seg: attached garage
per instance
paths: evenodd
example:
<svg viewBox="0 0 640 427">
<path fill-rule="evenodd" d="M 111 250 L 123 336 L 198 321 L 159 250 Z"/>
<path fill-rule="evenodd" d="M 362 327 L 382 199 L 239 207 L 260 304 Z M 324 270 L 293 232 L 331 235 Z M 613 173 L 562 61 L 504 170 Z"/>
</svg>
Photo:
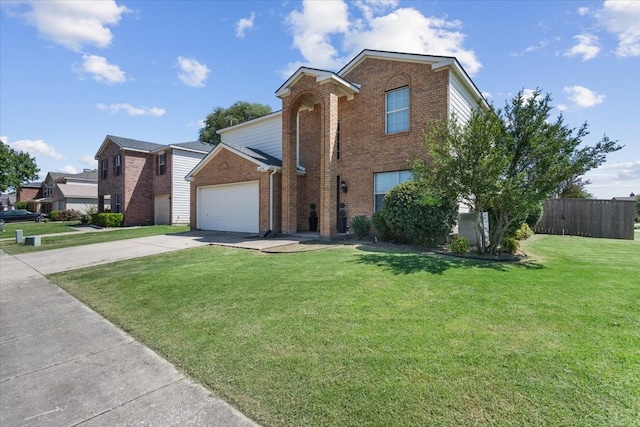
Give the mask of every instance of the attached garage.
<svg viewBox="0 0 640 427">
<path fill-rule="evenodd" d="M 259 232 L 259 181 L 253 181 L 229 184 L 197 187 L 197 228 L 203 230 L 231 231 L 257 233 Z"/>
</svg>

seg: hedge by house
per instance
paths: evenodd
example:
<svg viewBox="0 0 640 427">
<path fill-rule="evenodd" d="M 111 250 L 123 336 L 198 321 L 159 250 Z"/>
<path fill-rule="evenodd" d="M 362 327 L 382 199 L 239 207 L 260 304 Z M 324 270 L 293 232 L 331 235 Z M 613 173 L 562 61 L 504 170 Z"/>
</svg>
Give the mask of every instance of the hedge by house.
<svg viewBox="0 0 640 427">
<path fill-rule="evenodd" d="M 99 226 L 106 227 L 120 227 L 123 221 L 123 213 L 109 213 L 103 212 L 92 215 L 91 222 Z"/>
</svg>

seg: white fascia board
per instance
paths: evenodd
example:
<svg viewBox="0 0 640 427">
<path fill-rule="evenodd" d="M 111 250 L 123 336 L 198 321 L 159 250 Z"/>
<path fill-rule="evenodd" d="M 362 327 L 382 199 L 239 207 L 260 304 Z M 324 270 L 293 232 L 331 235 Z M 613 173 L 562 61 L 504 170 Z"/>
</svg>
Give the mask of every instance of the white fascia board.
<svg viewBox="0 0 640 427">
<path fill-rule="evenodd" d="M 481 101 L 486 108 L 488 105 L 487 101 L 459 63 L 456 58 L 446 58 L 439 62 L 433 64 L 431 68 L 435 71 L 439 71 L 445 69 L 451 70 L 462 84 L 470 93 L 475 95 L 474 97 L 477 101 Z"/>
<path fill-rule="evenodd" d="M 190 171 L 184 179 L 188 181 L 192 181 L 195 175 L 207 164 L 221 151 L 225 149 L 255 164 L 260 168 L 266 168 L 270 166 L 265 163 L 261 162 L 254 158 L 245 154 L 229 145 L 225 144 L 221 142 L 206 156 L 197 164 L 191 172 Z"/>
<path fill-rule="evenodd" d="M 266 121 L 282 115 L 282 109 L 277 111 L 269 114 L 255 119 L 240 123 L 236 125 L 230 126 L 229 127 L 217 130 L 216 133 L 221 135 L 226 132 L 235 130 L 239 128 L 256 125 L 264 121 Z"/>
<path fill-rule="evenodd" d="M 441 57 L 418 54 L 393 52 L 369 50 L 364 50 L 336 74 L 342 76 L 343 76 L 356 67 L 363 61 L 368 58 L 391 60 L 404 62 L 425 63 L 430 64 L 442 61 L 445 57 Z"/>
</svg>

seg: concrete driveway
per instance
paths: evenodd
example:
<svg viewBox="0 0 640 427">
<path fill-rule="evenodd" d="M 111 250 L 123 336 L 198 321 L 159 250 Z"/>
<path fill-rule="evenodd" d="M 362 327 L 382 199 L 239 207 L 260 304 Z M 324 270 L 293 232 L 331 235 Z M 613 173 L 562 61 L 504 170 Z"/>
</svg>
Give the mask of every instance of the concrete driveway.
<svg viewBox="0 0 640 427">
<path fill-rule="evenodd" d="M 180 426 L 257 426 L 254 422 L 186 377 L 166 361 L 45 278 L 46 274 L 211 244 L 258 249 L 291 244 L 305 239 L 263 239 L 236 233 L 186 233 L 177 235 L 155 236 L 12 256 L 0 251 L 0 426 L 104 426 L 127 425 Z"/>
</svg>

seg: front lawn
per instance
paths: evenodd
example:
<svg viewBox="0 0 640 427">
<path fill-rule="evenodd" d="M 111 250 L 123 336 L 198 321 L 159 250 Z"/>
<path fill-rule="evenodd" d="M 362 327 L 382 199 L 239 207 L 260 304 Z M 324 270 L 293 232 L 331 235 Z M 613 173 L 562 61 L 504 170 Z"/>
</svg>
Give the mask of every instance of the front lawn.
<svg viewBox="0 0 640 427">
<path fill-rule="evenodd" d="M 0 241 L 0 248 L 7 253 L 13 255 L 29 252 L 32 252 L 91 244 L 119 240 L 129 239 L 154 235 L 169 234 L 189 231 L 189 226 L 181 226 L 159 225 L 158 226 L 128 227 L 89 231 L 67 235 L 46 235 L 41 237 L 41 246 L 27 246 L 24 244 L 17 244 L 15 241 L 15 232 L 12 236 L 13 240 Z M 45 234 L 45 230 L 38 232 L 37 230 L 28 232 L 25 229 L 24 236 Z M 67 231 L 74 231 L 69 226 Z"/>
<path fill-rule="evenodd" d="M 377 248 L 348 246 L 312 252 L 271 254 L 229 248 L 205 247 L 99 267 L 52 275 L 51 279 L 174 363 L 187 374 L 263 426 L 437 426 L 508 425 L 623 426 L 637 425 L 640 418 L 640 242 L 555 236 L 535 236 L 523 246 L 532 258 L 525 264 L 503 264 Z"/>
<path fill-rule="evenodd" d="M 38 222 L 33 221 L 29 222 L 9 222 L 4 225 L 4 232 L 0 232 L 0 239 L 9 238 L 15 238 L 15 230 L 22 230 L 25 237 L 26 236 L 61 233 L 76 231 L 72 228 L 79 225 L 81 221 L 50 221 Z"/>
</svg>

